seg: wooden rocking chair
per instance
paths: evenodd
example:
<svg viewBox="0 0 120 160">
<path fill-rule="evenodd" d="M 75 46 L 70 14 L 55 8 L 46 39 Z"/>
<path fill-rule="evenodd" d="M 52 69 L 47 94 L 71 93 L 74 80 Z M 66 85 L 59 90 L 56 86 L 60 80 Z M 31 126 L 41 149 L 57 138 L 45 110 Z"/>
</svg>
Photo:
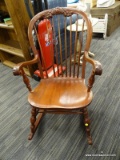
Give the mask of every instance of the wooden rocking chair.
<svg viewBox="0 0 120 160">
<path fill-rule="evenodd" d="M 61 7 L 55 8 L 43 11 L 34 16 L 31 20 L 28 29 L 28 34 L 29 40 L 32 50 L 34 54 L 34 59 L 30 61 L 21 63 L 15 66 L 13 70 L 14 75 L 19 75 L 23 76 L 23 80 L 29 90 L 28 101 L 32 107 L 30 120 L 31 124 L 31 131 L 28 139 L 31 140 L 35 132 L 42 117 L 47 113 L 60 113 L 67 114 L 69 113 L 74 114 L 83 114 L 84 119 L 84 123 L 86 130 L 89 145 L 92 144 L 92 139 L 90 133 L 90 120 L 88 114 L 87 107 L 91 102 L 93 98 L 93 94 L 91 90 L 95 79 L 95 75 L 101 75 L 102 71 L 101 64 L 89 57 L 89 54 L 88 54 L 92 37 L 92 28 L 91 23 L 85 13 L 77 9 Z M 23 67 L 34 64 L 37 63 L 40 72 L 41 80 L 39 84 L 36 88 L 32 89 L 31 88 L 28 77 L 26 75 Z M 46 23 L 47 33 L 39 35 L 39 31 L 38 27 L 40 23 L 46 20 L 51 23 Z M 47 53 L 52 66 L 46 67 L 47 63 L 44 55 L 47 55 Z M 52 67 L 53 76 L 50 76 L 48 72 L 49 67 Z M 72 23 L 75 23 L 76 31 L 72 32 Z M 45 45 L 47 47 L 49 46 L 49 52 L 45 53 L 44 49 Z M 41 42 L 40 37 L 44 38 L 45 44 L 43 48 L 43 39 Z M 83 57 L 82 64 L 79 63 L 82 55 Z M 78 18 L 82 23 L 79 27 Z M 68 24 L 70 27 L 69 32 L 67 29 Z M 87 63 L 90 63 L 92 67 L 88 64 L 89 69 L 87 67 Z M 52 26 L 52 31 L 49 27 L 49 24 Z M 61 35 L 61 30 L 65 32 Z M 79 44 L 79 50 L 76 49 Z M 78 28 L 81 27 L 80 33 Z M 76 64 L 76 56 L 78 61 Z M 74 22 L 72 21 L 74 16 Z M 90 75 L 87 73 L 90 72 Z"/>
</svg>

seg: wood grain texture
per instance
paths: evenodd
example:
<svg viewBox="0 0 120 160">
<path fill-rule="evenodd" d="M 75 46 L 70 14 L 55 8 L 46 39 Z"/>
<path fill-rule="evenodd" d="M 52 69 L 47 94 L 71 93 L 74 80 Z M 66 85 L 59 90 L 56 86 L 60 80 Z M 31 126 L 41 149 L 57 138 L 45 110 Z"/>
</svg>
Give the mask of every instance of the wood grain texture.
<svg viewBox="0 0 120 160">
<path fill-rule="evenodd" d="M 13 62 L 11 60 L 14 54 L 15 55 L 14 60 L 14 64 L 14 65 L 18 63 L 18 58 L 20 59 L 22 56 L 23 60 L 21 61 L 31 60 L 30 47 L 27 34 L 28 28 L 28 26 L 30 19 L 27 12 L 24 2 L 24 0 L 19 1 L 15 0 L 1 0 L 0 3 L 0 9 L 1 11 L 5 11 L 8 16 L 10 16 L 13 26 L 6 26 L 2 24 L 0 24 L 0 47 L 1 45 L 0 52 L 0 57 L 2 61 L 3 64 L 6 64 L 5 60 L 6 61 L 10 63 L 8 64 L 12 64 Z M 27 74 L 32 76 L 34 68 L 33 66 L 27 66 L 29 74 Z M 19 47 L 13 46 L 16 40 L 19 45 Z M 11 43 L 8 44 L 8 40 L 10 42 L 11 40 Z M 15 62 L 15 58 L 16 56 L 16 60 Z"/>
<path fill-rule="evenodd" d="M 71 78 L 49 78 L 51 79 L 47 79 L 41 80 L 40 84 L 29 94 L 28 100 L 31 105 L 34 106 L 41 108 L 48 109 L 55 109 L 59 108 L 64 109 L 75 109 L 84 107 L 88 105 L 92 100 L 92 92 L 87 92 L 87 88 L 85 84 L 84 79 L 80 79 L 76 78 L 77 79 Z"/>
</svg>

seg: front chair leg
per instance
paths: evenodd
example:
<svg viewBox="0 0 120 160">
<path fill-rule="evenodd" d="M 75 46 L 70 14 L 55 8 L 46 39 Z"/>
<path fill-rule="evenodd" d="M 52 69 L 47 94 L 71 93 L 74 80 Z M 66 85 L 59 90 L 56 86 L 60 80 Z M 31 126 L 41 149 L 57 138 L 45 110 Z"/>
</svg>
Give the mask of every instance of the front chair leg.
<svg viewBox="0 0 120 160">
<path fill-rule="evenodd" d="M 90 120 L 88 114 L 87 108 L 85 108 L 83 109 L 84 123 L 86 130 L 88 142 L 88 144 L 92 145 L 92 138 L 90 133 L 90 129 L 89 124 L 90 126 Z"/>
<path fill-rule="evenodd" d="M 31 140 L 32 139 L 39 124 L 41 119 L 42 119 L 43 115 L 44 115 L 44 111 L 42 109 L 42 112 L 39 112 L 39 109 L 36 108 L 32 106 L 31 113 L 31 119 L 30 117 L 31 126 L 30 127 L 31 131 L 28 137 L 28 140 Z"/>
<path fill-rule="evenodd" d="M 31 112 L 31 119 L 30 117 L 31 127 L 30 125 L 31 133 L 29 135 L 28 139 L 31 140 L 35 132 L 35 128 L 36 116 L 36 108 L 34 107 L 32 107 Z"/>
</svg>

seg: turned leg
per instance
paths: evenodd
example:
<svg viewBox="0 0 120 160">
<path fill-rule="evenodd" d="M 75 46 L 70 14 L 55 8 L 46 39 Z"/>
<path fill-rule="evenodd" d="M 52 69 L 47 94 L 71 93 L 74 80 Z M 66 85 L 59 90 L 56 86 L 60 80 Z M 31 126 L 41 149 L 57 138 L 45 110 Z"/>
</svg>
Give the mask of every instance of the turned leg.
<svg viewBox="0 0 120 160">
<path fill-rule="evenodd" d="M 90 120 L 88 114 L 87 108 L 85 108 L 83 109 L 84 123 L 86 130 L 88 142 L 88 144 L 92 145 L 92 138 L 90 134 L 90 129 L 89 124 L 90 126 Z"/>
<path fill-rule="evenodd" d="M 36 117 L 36 108 L 34 107 L 32 107 L 31 112 L 31 119 L 30 117 L 31 127 L 30 125 L 31 133 L 29 135 L 28 139 L 31 140 L 33 136 L 35 131 L 35 127 Z"/>
<path fill-rule="evenodd" d="M 31 124 L 30 129 L 31 131 L 28 137 L 28 140 L 31 140 L 33 137 L 40 122 L 40 121 L 45 113 L 43 109 L 41 113 L 40 111 L 39 113 L 40 109 L 38 109 L 32 106 L 31 112 L 31 116 L 30 120 Z"/>
</svg>

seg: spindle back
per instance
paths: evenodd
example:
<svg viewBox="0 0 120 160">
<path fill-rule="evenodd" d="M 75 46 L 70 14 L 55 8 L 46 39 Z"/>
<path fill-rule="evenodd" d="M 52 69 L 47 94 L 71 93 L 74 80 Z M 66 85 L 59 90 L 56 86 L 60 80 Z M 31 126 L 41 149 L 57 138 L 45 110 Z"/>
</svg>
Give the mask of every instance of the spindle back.
<svg viewBox="0 0 120 160">
<path fill-rule="evenodd" d="M 84 78 L 85 76 L 85 69 L 86 63 L 84 60 L 84 53 L 85 51 L 89 51 L 92 35 L 92 28 L 91 23 L 89 19 L 84 12 L 81 11 L 77 9 L 62 7 L 57 7 L 57 8 L 46 10 L 41 12 L 34 16 L 30 22 L 28 30 L 28 35 L 31 47 L 34 54 L 35 55 L 39 55 L 39 58 L 38 67 L 40 71 L 41 78 L 47 78 L 51 77 L 51 73 L 47 72 L 51 67 L 52 73 L 52 77 L 59 77 L 57 76 L 66 77 L 80 77 Z"/>
</svg>

